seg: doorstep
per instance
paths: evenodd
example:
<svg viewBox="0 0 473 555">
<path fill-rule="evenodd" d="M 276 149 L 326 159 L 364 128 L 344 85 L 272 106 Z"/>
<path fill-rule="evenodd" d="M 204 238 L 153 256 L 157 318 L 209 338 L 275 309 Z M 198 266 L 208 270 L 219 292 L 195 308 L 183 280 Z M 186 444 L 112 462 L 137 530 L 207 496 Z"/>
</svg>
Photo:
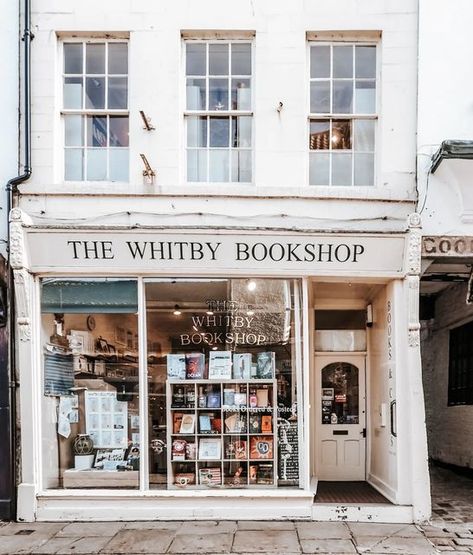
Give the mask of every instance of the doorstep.
<svg viewBox="0 0 473 555">
<path fill-rule="evenodd" d="M 413 522 L 413 506 L 374 503 L 357 504 L 353 503 L 314 503 L 312 507 L 312 520 L 321 521 L 371 522 L 380 523 L 404 523 L 408 524 Z"/>
</svg>

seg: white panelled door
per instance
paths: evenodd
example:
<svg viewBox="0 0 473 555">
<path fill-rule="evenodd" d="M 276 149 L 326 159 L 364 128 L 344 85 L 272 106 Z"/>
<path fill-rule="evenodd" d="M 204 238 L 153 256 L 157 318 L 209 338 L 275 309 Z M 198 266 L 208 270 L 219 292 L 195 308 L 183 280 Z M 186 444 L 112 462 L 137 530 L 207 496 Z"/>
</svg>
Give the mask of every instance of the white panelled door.
<svg viewBox="0 0 473 555">
<path fill-rule="evenodd" d="M 316 472 L 318 480 L 341 481 L 364 481 L 366 477 L 366 402 L 365 355 L 348 354 L 316 355 L 315 363 L 316 381 L 315 379 L 316 410 L 315 414 L 316 422 Z"/>
</svg>

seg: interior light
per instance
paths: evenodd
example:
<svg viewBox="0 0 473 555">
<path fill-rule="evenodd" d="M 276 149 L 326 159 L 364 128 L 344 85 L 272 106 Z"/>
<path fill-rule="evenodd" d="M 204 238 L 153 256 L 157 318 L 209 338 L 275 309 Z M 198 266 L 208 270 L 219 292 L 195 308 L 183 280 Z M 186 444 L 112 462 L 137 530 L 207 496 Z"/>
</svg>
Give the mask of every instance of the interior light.
<svg viewBox="0 0 473 555">
<path fill-rule="evenodd" d="M 213 351 L 217 350 L 217 346 L 215 346 L 211 348 L 213 349 L 211 350 L 215 350 Z"/>
<path fill-rule="evenodd" d="M 213 311 L 209 311 L 211 310 L 205 312 L 207 313 L 205 314 L 209 315 L 209 316 L 214 314 Z"/>
<path fill-rule="evenodd" d="M 256 282 L 257 281 L 251 280 L 249 282 L 248 280 L 247 288 L 249 291 L 253 291 L 255 290 L 257 285 Z"/>
<path fill-rule="evenodd" d="M 250 316 L 254 315 L 254 311 L 252 310 L 248 310 L 246 314 L 248 315 L 246 316 Z"/>
<path fill-rule="evenodd" d="M 178 304 L 176 304 L 174 308 L 173 314 L 176 316 L 178 316 L 182 314 L 182 313 Z"/>
</svg>

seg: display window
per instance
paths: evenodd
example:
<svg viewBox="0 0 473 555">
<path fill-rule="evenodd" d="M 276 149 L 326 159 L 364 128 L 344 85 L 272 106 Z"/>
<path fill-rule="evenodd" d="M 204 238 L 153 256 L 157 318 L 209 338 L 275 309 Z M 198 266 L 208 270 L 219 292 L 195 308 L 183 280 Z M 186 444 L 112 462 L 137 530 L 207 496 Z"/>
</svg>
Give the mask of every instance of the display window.
<svg viewBox="0 0 473 555">
<path fill-rule="evenodd" d="M 135 488 L 161 490 L 299 487 L 299 440 L 302 427 L 298 410 L 299 381 L 301 373 L 301 321 L 299 280 L 224 278 L 165 278 L 144 280 L 141 299 L 138 294 L 138 281 L 123 279 L 48 279 L 42 281 L 42 330 L 43 368 L 42 401 L 43 483 L 46 488 Z M 140 371 L 145 389 L 140 392 Z M 146 414 L 140 414 L 139 407 L 146 407 Z M 144 322 L 138 333 L 138 321 Z"/>
</svg>

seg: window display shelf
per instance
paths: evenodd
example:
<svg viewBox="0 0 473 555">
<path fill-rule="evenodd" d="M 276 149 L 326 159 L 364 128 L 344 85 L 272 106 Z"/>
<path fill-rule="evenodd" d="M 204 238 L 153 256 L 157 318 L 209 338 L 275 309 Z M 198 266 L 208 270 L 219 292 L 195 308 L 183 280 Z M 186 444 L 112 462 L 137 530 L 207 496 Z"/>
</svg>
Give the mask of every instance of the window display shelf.
<svg viewBox="0 0 473 555">
<path fill-rule="evenodd" d="M 173 380 L 167 380 L 168 468 L 168 488 L 173 489 L 200 489 L 226 487 L 252 488 L 257 487 L 277 487 L 277 436 L 274 432 L 277 425 L 277 383 L 275 379 L 219 380 Z M 236 395 L 240 396 L 241 404 L 222 404 L 224 397 L 230 398 Z M 194 403 L 193 408 L 175 406 L 176 395 L 183 404 Z M 273 431 L 262 431 L 262 421 L 266 428 Z M 234 431 L 227 428 L 235 427 Z M 177 453 L 179 458 L 174 458 Z"/>
</svg>

